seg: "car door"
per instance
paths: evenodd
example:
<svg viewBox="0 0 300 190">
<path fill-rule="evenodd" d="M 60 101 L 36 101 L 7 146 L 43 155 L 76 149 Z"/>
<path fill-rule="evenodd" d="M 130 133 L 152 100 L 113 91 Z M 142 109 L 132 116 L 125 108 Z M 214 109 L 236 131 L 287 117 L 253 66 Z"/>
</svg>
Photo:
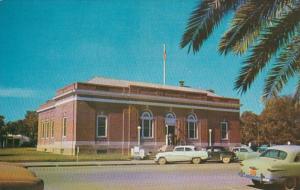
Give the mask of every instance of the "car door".
<svg viewBox="0 0 300 190">
<path fill-rule="evenodd" d="M 297 153 L 293 161 L 288 163 L 285 163 L 283 167 L 283 169 L 287 171 L 286 174 L 286 175 L 291 176 L 295 176 L 300 177 L 300 153 Z"/>
<path fill-rule="evenodd" d="M 188 147 L 185 147 L 184 158 L 185 161 L 189 161 L 192 160 L 193 156 L 194 156 L 195 152 L 192 148 Z"/>
<path fill-rule="evenodd" d="M 248 155 L 249 153 L 247 149 L 245 148 L 240 148 L 239 157 L 238 155 L 239 160 L 244 160 L 248 159 Z"/>
<path fill-rule="evenodd" d="M 212 160 L 214 160 L 219 161 L 220 159 L 221 149 L 218 147 L 213 147 L 212 150 L 211 154 Z"/>
<path fill-rule="evenodd" d="M 184 147 L 178 147 L 176 148 L 175 148 L 173 152 L 170 153 L 169 158 L 168 160 L 171 161 L 184 161 Z"/>
</svg>

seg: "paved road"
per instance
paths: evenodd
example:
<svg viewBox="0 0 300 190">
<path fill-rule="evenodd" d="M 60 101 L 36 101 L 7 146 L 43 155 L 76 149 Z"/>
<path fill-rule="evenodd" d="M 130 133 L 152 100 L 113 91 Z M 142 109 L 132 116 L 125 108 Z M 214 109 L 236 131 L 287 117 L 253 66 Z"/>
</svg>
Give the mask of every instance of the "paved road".
<svg viewBox="0 0 300 190">
<path fill-rule="evenodd" d="M 46 190 L 77 190 L 120 189 L 169 189 L 183 189 L 224 190 L 250 190 L 257 189 L 252 186 L 251 181 L 238 177 L 239 165 L 236 163 L 229 164 L 213 163 L 209 163 L 205 164 L 196 165 L 188 164 L 173 164 L 161 166 L 156 165 L 112 166 L 88 166 L 66 167 L 33 167 L 29 169 L 33 171 L 44 180 Z"/>
</svg>

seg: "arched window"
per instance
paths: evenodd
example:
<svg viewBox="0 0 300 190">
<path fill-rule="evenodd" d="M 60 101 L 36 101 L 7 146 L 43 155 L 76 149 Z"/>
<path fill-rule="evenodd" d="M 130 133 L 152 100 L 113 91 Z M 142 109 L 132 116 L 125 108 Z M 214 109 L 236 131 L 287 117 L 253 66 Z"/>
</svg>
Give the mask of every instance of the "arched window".
<svg viewBox="0 0 300 190">
<path fill-rule="evenodd" d="M 188 138 L 193 139 L 197 139 L 198 137 L 198 132 L 197 121 L 197 117 L 193 114 L 189 114 L 187 118 L 187 124 L 188 134 Z"/>
<path fill-rule="evenodd" d="M 152 114 L 148 111 L 146 111 L 142 113 L 140 119 L 141 119 L 141 123 L 142 133 L 141 132 L 142 137 L 146 138 L 150 138 L 153 137 L 153 133 L 152 122 L 153 118 Z"/>
<path fill-rule="evenodd" d="M 166 114 L 165 119 L 165 124 L 169 126 L 175 126 L 176 124 L 176 117 L 174 113 L 170 112 Z"/>
</svg>

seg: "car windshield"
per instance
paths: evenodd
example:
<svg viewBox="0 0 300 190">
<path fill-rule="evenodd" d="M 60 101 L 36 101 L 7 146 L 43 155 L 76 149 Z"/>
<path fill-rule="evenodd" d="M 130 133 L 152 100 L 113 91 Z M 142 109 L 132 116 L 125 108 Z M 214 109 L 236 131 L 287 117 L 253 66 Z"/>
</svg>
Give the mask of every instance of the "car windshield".
<svg viewBox="0 0 300 190">
<path fill-rule="evenodd" d="M 280 150 L 270 149 L 268 150 L 267 150 L 260 155 L 260 157 L 264 157 L 276 159 L 283 160 L 287 157 L 287 153 L 283 151 Z"/>
</svg>

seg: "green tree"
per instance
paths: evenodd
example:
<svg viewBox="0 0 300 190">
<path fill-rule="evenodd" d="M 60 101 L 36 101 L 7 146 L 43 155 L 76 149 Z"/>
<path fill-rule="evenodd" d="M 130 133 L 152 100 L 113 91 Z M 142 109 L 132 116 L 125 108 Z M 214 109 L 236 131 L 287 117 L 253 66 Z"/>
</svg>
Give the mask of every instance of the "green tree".
<svg viewBox="0 0 300 190">
<path fill-rule="evenodd" d="M 2 147 L 4 139 L 5 131 L 5 117 L 1 115 L 0 116 L 0 147 Z"/>
<path fill-rule="evenodd" d="M 38 116 L 37 112 L 33 111 L 27 111 L 25 116 L 24 123 L 24 124 L 26 128 L 26 136 L 30 137 L 34 146 L 35 145 L 37 144 L 38 123 Z"/>
<path fill-rule="evenodd" d="M 250 142 L 255 144 L 259 144 L 259 140 L 260 136 L 259 131 L 259 124 L 260 124 L 259 120 L 259 116 L 254 113 L 249 111 L 246 111 L 242 113 L 241 118 L 241 141 L 243 144 L 247 144 Z"/>
<path fill-rule="evenodd" d="M 265 105 L 265 108 L 262 112 L 260 116 L 261 126 L 261 133 L 262 141 L 265 143 L 281 144 L 285 144 L 289 141 L 293 143 L 300 139 L 299 136 L 300 132 L 300 128 L 297 122 L 300 117 L 300 111 L 299 107 L 295 106 L 292 97 L 282 97 L 280 98 L 273 98 L 267 101 Z"/>
<path fill-rule="evenodd" d="M 180 44 L 182 48 L 188 46 L 188 51 L 198 52 L 205 40 L 207 40 L 214 30 L 220 23 L 224 17 L 234 11 L 234 16 L 231 22 L 231 26 L 223 35 L 220 40 L 218 49 L 220 53 L 225 55 L 231 52 L 237 55 L 247 54 L 239 75 L 236 79 L 235 84 L 235 89 L 241 93 L 245 93 L 249 88 L 259 73 L 268 67 L 270 69 L 265 81 L 263 96 L 266 99 L 277 95 L 291 78 L 298 77 L 294 98 L 299 100 L 300 94 L 300 0 L 202 0 L 196 8 L 191 14 Z M 276 55 L 276 64 L 270 66 L 270 60 Z"/>
</svg>

